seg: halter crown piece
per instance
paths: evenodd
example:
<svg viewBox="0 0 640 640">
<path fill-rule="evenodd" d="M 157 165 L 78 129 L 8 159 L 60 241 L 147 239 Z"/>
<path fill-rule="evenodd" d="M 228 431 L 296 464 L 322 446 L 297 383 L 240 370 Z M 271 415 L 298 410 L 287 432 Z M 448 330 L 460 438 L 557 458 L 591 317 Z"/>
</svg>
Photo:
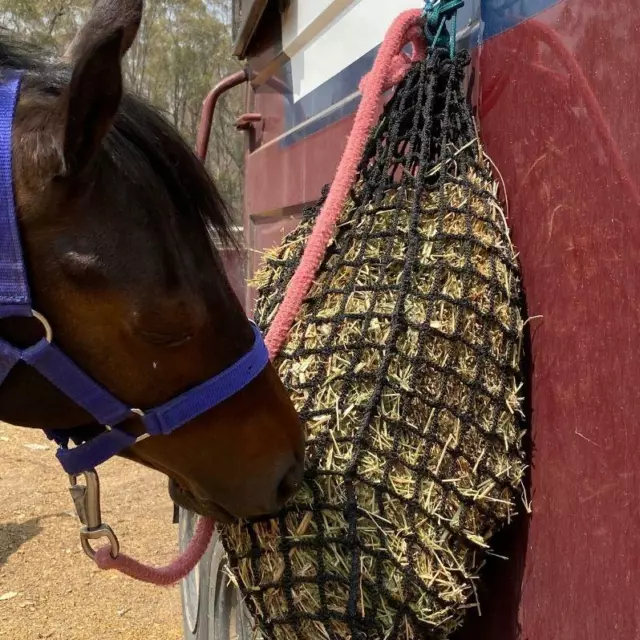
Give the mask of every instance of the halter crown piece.
<svg viewBox="0 0 640 640">
<path fill-rule="evenodd" d="M 144 438 L 170 433 L 232 396 L 248 385 L 267 365 L 269 356 L 259 329 L 252 323 L 255 340 L 251 350 L 225 370 L 201 384 L 157 407 L 145 411 L 127 406 L 89 376 L 54 344 L 51 327 L 42 315 L 33 310 L 20 239 L 13 187 L 12 156 L 12 137 L 13 121 L 21 79 L 21 73 L 15 73 L 10 78 L 0 79 L 0 318 L 15 317 L 36 317 L 45 329 L 45 337 L 29 348 L 19 349 L 0 338 L 0 385 L 4 382 L 16 363 L 23 362 L 31 366 L 74 402 L 92 415 L 106 430 L 87 442 L 76 441 L 73 429 L 49 431 L 46 435 L 59 445 L 56 455 L 65 471 L 71 476 L 72 492 L 77 507 L 85 498 L 78 512 L 86 527 L 93 528 L 87 521 L 99 516 L 99 492 L 94 468 Z M 121 428 L 122 422 L 135 417 L 143 423 L 146 433 L 138 438 Z M 87 479 L 87 488 L 77 485 L 75 477 L 83 473 Z M 71 439 L 78 445 L 69 449 Z M 83 512 L 94 511 L 94 516 Z"/>
</svg>

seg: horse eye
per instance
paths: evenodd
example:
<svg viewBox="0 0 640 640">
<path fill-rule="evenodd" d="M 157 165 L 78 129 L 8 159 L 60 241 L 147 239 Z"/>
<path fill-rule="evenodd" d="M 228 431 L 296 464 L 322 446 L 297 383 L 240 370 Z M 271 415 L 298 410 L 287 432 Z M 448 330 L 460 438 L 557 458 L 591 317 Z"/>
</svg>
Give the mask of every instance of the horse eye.
<svg viewBox="0 0 640 640">
<path fill-rule="evenodd" d="M 62 90 L 60 86 L 48 84 L 42 88 L 43 93 L 54 96 L 58 97 L 58 96 L 62 95 Z"/>
<path fill-rule="evenodd" d="M 178 347 L 183 345 L 193 339 L 193 335 L 189 334 L 176 335 L 174 332 L 170 334 L 153 331 L 138 329 L 135 333 L 146 342 L 157 346 L 170 347 Z"/>
</svg>

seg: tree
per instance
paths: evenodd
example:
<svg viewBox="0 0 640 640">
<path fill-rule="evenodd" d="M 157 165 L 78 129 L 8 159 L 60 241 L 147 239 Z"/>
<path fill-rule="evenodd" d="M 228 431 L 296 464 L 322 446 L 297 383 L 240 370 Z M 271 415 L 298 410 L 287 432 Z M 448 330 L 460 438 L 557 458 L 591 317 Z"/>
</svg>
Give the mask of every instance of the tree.
<svg viewBox="0 0 640 640">
<path fill-rule="evenodd" d="M 137 39 L 125 59 L 124 76 L 127 86 L 160 109 L 177 128 L 190 145 L 194 145 L 203 98 L 218 80 L 240 68 L 231 55 L 231 0 L 147 0 L 143 19 Z M 5 0 L 0 15 L 0 25 L 27 40 L 59 54 L 64 50 L 88 15 L 93 0 Z M 217 106 L 206 165 L 222 194 L 235 211 L 239 211 L 242 203 L 243 140 L 241 135 L 235 133 L 234 122 L 242 107 L 242 89 L 227 93 Z"/>
</svg>

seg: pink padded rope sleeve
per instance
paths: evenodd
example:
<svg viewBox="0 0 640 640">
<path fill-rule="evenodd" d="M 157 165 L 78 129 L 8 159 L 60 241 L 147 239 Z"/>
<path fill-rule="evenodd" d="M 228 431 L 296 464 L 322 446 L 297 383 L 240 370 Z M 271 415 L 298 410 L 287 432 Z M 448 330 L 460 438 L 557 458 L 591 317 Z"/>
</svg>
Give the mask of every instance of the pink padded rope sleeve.
<svg viewBox="0 0 640 640">
<path fill-rule="evenodd" d="M 109 546 L 103 546 L 97 550 L 95 560 L 97 565 L 102 569 L 115 569 L 137 580 L 161 586 L 171 586 L 189 574 L 205 554 L 211 540 L 215 526 L 215 521 L 209 518 L 200 518 L 195 533 L 185 551 L 165 567 L 157 567 L 141 563 L 127 555 L 120 553 L 116 558 L 112 558 Z"/>
<path fill-rule="evenodd" d="M 413 63 L 424 58 L 426 54 L 426 45 L 422 29 L 421 11 L 417 9 L 403 12 L 391 25 L 380 48 L 371 72 L 362 78 L 360 85 L 362 97 L 346 147 L 338 167 L 336 175 L 324 206 L 318 217 L 302 258 L 265 340 L 271 361 L 277 356 L 323 259 L 328 244 L 356 176 L 358 166 L 368 137 L 376 121 L 377 111 L 384 93 L 402 80 Z M 202 518 L 186 550 L 166 567 L 155 567 L 143 564 L 122 553 L 113 559 L 107 546 L 96 551 L 96 564 L 103 569 L 115 569 L 137 580 L 162 586 L 172 585 L 187 575 L 201 559 L 210 543 L 215 525 L 212 519 Z M 412 58 L 405 54 L 402 50 L 410 41 L 413 46 Z"/>
<path fill-rule="evenodd" d="M 308 293 L 316 273 L 321 264 L 346 200 L 356 177 L 357 169 L 369 135 L 376 121 L 377 112 L 383 93 L 403 78 L 413 62 L 425 56 L 425 39 L 418 25 L 422 22 L 420 9 L 403 12 L 391 25 L 380 48 L 372 71 L 363 78 L 360 84 L 362 97 L 349 138 L 329 193 L 322 209 L 318 216 L 299 265 L 289 284 L 287 291 L 265 340 L 272 358 L 277 355 L 285 340 L 303 301 Z M 413 44 L 413 58 L 409 59 L 401 50 L 410 40 Z"/>
</svg>

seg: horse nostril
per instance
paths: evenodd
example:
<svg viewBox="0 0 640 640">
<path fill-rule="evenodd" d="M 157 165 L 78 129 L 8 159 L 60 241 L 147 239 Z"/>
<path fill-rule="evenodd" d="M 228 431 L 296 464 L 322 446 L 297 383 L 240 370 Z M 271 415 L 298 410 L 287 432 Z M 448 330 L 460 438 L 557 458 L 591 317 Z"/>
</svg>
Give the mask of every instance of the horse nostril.
<svg viewBox="0 0 640 640">
<path fill-rule="evenodd" d="M 297 491 L 302 483 L 303 473 L 303 464 L 299 462 L 295 462 L 283 477 L 277 489 L 277 499 L 280 506 L 284 505 Z"/>
</svg>

